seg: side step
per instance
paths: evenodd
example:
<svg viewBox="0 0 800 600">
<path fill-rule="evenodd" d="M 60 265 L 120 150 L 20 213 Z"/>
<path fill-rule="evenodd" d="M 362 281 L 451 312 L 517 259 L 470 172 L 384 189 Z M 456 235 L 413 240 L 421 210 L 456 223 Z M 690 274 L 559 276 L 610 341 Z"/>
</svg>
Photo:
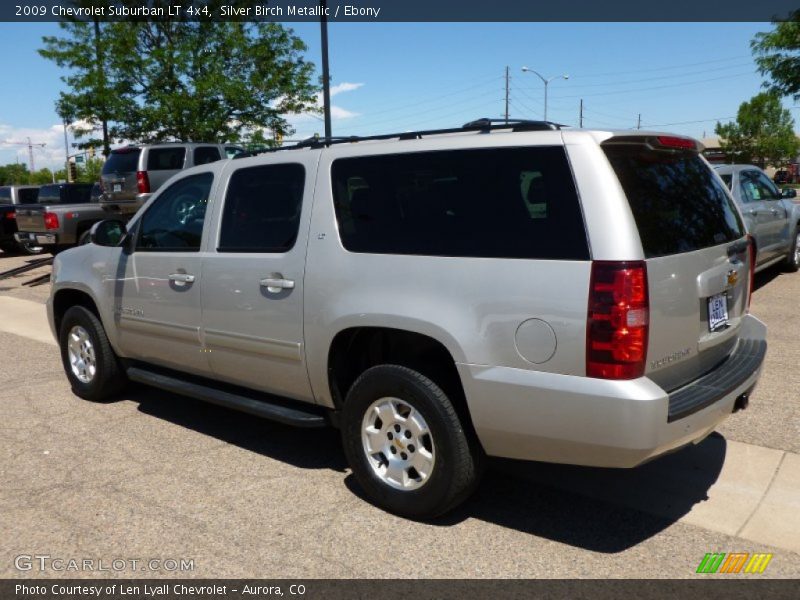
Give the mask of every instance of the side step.
<svg viewBox="0 0 800 600">
<path fill-rule="evenodd" d="M 315 428 L 328 426 L 325 417 L 310 406 L 308 410 L 288 405 L 288 401 L 264 395 L 269 400 L 262 400 L 219 389 L 136 367 L 129 367 L 126 371 L 129 378 L 134 381 L 217 405 L 229 408 L 278 422 L 298 427 Z"/>
</svg>

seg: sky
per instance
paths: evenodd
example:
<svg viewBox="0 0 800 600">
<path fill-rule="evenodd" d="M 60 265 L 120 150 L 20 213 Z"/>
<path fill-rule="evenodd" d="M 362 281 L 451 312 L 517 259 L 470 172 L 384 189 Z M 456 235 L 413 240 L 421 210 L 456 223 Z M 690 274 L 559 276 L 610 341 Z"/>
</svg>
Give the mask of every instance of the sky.
<svg viewBox="0 0 800 600">
<path fill-rule="evenodd" d="M 480 117 L 503 117 L 506 65 L 510 70 L 510 111 L 511 118 L 542 119 L 545 87 L 537 75 L 521 72 L 524 65 L 547 77 L 570 76 L 550 82 L 548 94 L 548 119 L 577 126 L 580 100 L 584 100 L 584 127 L 627 129 L 635 127 L 652 128 L 700 137 L 713 135 L 715 122 L 733 119 L 740 104 L 762 90 L 763 77 L 757 73 L 749 45 L 755 33 L 772 29 L 770 23 L 330 23 L 329 40 L 334 135 L 364 135 L 457 126 Z M 0 164 L 28 161 L 28 148 L 5 141 L 45 143 L 34 149 L 35 167 L 60 167 L 64 160 L 63 127 L 54 111 L 54 102 L 63 86 L 61 69 L 38 55 L 42 36 L 59 34 L 57 23 L 0 23 L 0 56 L 5 56 L 0 104 Z M 287 23 L 308 45 L 307 59 L 320 66 L 319 26 L 314 23 Z M 289 119 L 297 131 L 291 138 L 300 140 L 324 129 L 320 117 L 296 114 Z M 796 103 L 787 98 L 784 103 L 798 120 L 800 109 Z"/>
</svg>

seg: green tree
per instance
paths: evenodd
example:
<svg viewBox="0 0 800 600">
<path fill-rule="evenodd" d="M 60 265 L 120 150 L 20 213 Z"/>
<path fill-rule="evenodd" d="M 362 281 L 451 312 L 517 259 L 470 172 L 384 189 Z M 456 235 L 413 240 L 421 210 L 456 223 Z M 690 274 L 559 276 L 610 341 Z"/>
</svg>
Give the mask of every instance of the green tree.
<svg viewBox="0 0 800 600">
<path fill-rule="evenodd" d="M 246 132 L 258 129 L 271 129 L 285 135 L 291 133 L 289 125 L 282 115 L 315 110 L 318 87 L 312 82 L 314 65 L 302 58 L 307 46 L 291 31 L 276 23 L 215 22 L 206 20 L 191 21 L 181 18 L 130 22 L 103 23 L 98 37 L 93 23 L 63 23 L 64 37 L 46 37 L 40 54 L 71 70 L 64 79 L 71 91 L 62 94 L 58 103 L 59 115 L 96 123 L 103 117 L 107 118 L 110 138 L 136 141 L 239 141 Z M 223 0 L 197 0 L 193 5 L 208 5 L 210 13 L 218 12 Z M 97 53 L 91 51 L 97 38 L 103 69 L 96 69 Z M 169 5 L 171 0 L 153 0 L 153 5 Z M 223 3 L 229 5 L 243 2 L 232 0 Z"/>
<path fill-rule="evenodd" d="M 43 168 L 30 174 L 29 183 L 37 185 L 49 184 L 53 182 L 53 174 L 51 170 L 47 168 Z"/>
<path fill-rule="evenodd" d="M 769 32 L 758 33 L 752 41 L 751 46 L 761 73 L 770 77 L 771 81 L 768 85 L 769 89 L 783 96 L 792 95 L 795 100 L 800 100 L 800 9 L 792 14 L 792 20 L 776 23 L 774 29 Z"/>
<path fill-rule="evenodd" d="M 11 163 L 4 166 L 0 167 L 0 185 L 21 185 L 28 184 L 30 180 L 30 172 L 25 164 L 17 163 Z"/>
<path fill-rule="evenodd" d="M 769 165 L 780 166 L 794 159 L 800 151 L 800 143 L 794 131 L 794 121 L 789 110 L 784 109 L 776 93 L 765 92 L 754 96 L 751 100 L 740 105 L 735 122 L 724 124 L 717 122 L 715 132 L 720 138 L 721 149 L 738 162 L 755 163 L 763 168 Z"/>
<path fill-rule="evenodd" d="M 104 160 L 97 158 L 90 158 L 85 162 L 77 165 L 77 170 L 78 176 L 77 181 L 83 183 L 94 183 L 99 181 Z"/>
</svg>

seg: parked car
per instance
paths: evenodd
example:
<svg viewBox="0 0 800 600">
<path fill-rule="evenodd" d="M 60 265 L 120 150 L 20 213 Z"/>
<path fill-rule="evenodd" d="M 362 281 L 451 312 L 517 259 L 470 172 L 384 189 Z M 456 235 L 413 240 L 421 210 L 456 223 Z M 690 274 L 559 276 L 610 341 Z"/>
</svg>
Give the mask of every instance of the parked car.
<svg viewBox="0 0 800 600">
<path fill-rule="evenodd" d="M 76 395 L 95 402 L 115 396 L 129 379 L 301 427 L 338 425 L 351 471 L 371 501 L 401 516 L 427 519 L 460 503 L 476 487 L 485 455 L 603 467 L 631 467 L 707 437 L 731 412 L 744 408 L 760 374 L 766 350 L 766 327 L 748 311 L 752 285 L 752 249 L 736 205 L 691 139 L 655 133 L 565 130 L 544 121 L 497 126 L 483 119 L 463 128 L 314 144 L 187 169 L 152 196 L 129 223 L 110 219 L 94 225 L 91 242 L 55 259 L 48 315 L 68 379 Z"/>
<path fill-rule="evenodd" d="M 38 244 L 48 252 L 55 254 L 77 244 L 84 233 L 88 232 L 92 225 L 107 216 L 98 202 L 92 202 L 92 184 L 67 183 L 41 186 L 37 204 L 18 208 L 17 213 L 17 226 L 19 231 L 14 236 L 21 243 Z"/>
<path fill-rule="evenodd" d="M 753 165 L 721 165 L 714 168 L 729 188 L 743 214 L 748 231 L 753 235 L 757 251 L 756 272 L 779 263 L 788 271 L 795 272 L 800 268 L 800 206 L 791 201 L 789 194 L 785 197 L 764 171 Z"/>
<path fill-rule="evenodd" d="M 225 158 L 231 158 L 245 152 L 242 148 L 231 144 L 190 143 L 166 143 L 124 147 L 112 150 L 102 169 L 101 182 L 104 192 L 100 202 L 107 210 L 123 214 L 131 215 L 156 191 L 171 177 L 182 170 L 199 165 L 207 164 Z"/>
<path fill-rule="evenodd" d="M 774 183 L 778 185 L 789 183 L 791 183 L 790 178 L 790 173 L 786 170 L 779 170 L 775 172 L 773 179 Z"/>
<path fill-rule="evenodd" d="M 17 231 L 17 208 L 21 205 L 36 204 L 39 192 L 39 186 L 21 185 L 11 185 L 7 186 L 0 186 L 0 249 L 9 254 L 21 252 L 28 254 L 38 254 L 42 252 L 42 246 L 28 241 L 18 242 L 14 237 Z"/>
</svg>

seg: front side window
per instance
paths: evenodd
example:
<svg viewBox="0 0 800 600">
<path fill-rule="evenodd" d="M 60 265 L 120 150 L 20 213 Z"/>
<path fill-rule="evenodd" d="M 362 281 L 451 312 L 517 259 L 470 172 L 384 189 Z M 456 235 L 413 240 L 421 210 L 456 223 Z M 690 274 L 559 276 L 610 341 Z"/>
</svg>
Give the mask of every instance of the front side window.
<svg viewBox="0 0 800 600">
<path fill-rule="evenodd" d="M 194 165 L 196 166 L 211 163 L 220 160 L 220 152 L 216 147 L 210 146 L 202 146 L 204 147 L 199 147 L 194 150 Z"/>
<path fill-rule="evenodd" d="M 223 209 L 221 230 L 218 251 L 223 252 L 253 252 L 276 253 L 286 252 L 293 247 L 298 235 L 305 179 L 305 168 L 299 164 L 282 164 L 240 168 L 231 175 Z"/>
<path fill-rule="evenodd" d="M 144 214 L 140 223 L 136 249 L 142 251 L 199 251 L 207 205 L 213 180 L 212 173 L 203 173 L 179 180 L 162 192 Z"/>
<path fill-rule="evenodd" d="M 179 170 L 183 168 L 186 150 L 185 147 L 173 147 L 169 148 L 150 148 L 147 158 L 147 169 L 152 171 L 163 170 Z"/>
<path fill-rule="evenodd" d="M 575 186 L 563 147 L 521 147 L 410 153 L 337 159 L 331 166 L 335 208 L 342 243 L 349 251 L 367 253 L 500 258 L 532 258 L 562 260 L 585 260 L 589 258 L 588 244 Z"/>
</svg>

